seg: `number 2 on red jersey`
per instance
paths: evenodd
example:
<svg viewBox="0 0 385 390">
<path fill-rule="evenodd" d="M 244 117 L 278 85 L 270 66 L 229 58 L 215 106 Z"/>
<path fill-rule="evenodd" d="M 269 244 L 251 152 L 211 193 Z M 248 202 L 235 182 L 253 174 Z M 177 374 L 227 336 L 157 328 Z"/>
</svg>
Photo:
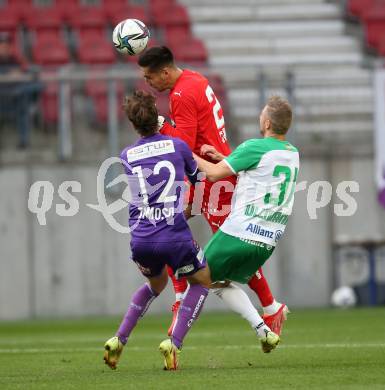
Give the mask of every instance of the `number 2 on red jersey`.
<svg viewBox="0 0 385 390">
<path fill-rule="evenodd" d="M 216 125 L 217 128 L 221 139 L 224 144 L 227 140 L 225 127 L 225 123 L 223 113 L 219 112 L 222 110 L 220 103 L 216 97 L 214 92 L 210 86 L 208 85 L 205 91 L 207 99 L 208 99 L 209 103 L 211 103 L 215 100 L 215 103 L 212 110 L 213 110 L 213 114 Z"/>
</svg>

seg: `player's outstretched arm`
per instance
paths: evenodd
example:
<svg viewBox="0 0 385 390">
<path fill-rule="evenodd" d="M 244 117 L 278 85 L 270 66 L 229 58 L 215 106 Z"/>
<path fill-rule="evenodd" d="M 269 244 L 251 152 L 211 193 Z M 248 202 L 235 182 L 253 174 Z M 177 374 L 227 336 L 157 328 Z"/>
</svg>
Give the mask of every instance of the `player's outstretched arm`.
<svg viewBox="0 0 385 390">
<path fill-rule="evenodd" d="M 216 161 L 222 161 L 225 157 L 225 156 L 216 150 L 214 146 L 206 144 L 205 144 L 201 146 L 200 153 L 203 156 L 208 156 L 211 160 Z"/>
<path fill-rule="evenodd" d="M 195 154 L 193 154 L 194 159 L 196 160 L 198 165 L 199 171 L 206 173 L 206 177 L 208 181 L 214 182 L 226 177 L 234 175 L 234 173 L 226 163 L 224 160 L 216 164 L 214 164 L 203 159 Z"/>
</svg>

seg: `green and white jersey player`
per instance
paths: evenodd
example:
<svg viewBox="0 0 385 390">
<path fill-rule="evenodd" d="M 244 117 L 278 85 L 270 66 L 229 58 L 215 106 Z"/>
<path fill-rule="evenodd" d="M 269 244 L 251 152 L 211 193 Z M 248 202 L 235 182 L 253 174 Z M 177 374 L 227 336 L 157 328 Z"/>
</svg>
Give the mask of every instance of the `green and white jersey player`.
<svg viewBox="0 0 385 390">
<path fill-rule="evenodd" d="M 247 140 L 238 147 L 226 158 L 209 145 L 204 145 L 200 152 L 209 156 L 212 160 L 221 162 L 213 164 L 195 156 L 199 169 L 206 173 L 208 181 L 217 181 L 222 178 L 235 174 L 239 176 L 233 195 L 231 213 L 217 232 L 210 240 L 205 249 L 205 253 L 210 269 L 212 282 L 227 281 L 235 281 L 246 284 L 253 274 L 262 266 L 272 253 L 277 243 L 283 234 L 293 207 L 296 181 L 299 169 L 299 157 L 298 150 L 286 140 L 286 134 L 291 124 L 292 116 L 292 111 L 288 102 L 278 96 L 274 96 L 269 99 L 260 116 L 260 128 L 263 138 Z"/>
</svg>

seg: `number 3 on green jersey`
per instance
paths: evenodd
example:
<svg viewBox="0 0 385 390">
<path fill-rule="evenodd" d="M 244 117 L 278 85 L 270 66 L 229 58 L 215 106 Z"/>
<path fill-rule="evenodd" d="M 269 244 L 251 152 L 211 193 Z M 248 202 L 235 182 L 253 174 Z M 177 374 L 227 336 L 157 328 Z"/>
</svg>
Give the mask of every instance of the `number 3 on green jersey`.
<svg viewBox="0 0 385 390">
<path fill-rule="evenodd" d="M 293 206 L 295 188 L 299 167 L 299 157 L 297 149 L 287 141 L 282 141 L 272 137 L 261 139 L 251 139 L 242 144 L 224 160 L 235 174 L 238 174 L 238 182 L 233 196 L 231 213 L 220 229 L 228 234 L 246 239 L 256 240 L 274 246 L 283 233 Z"/>
<path fill-rule="evenodd" d="M 296 166 L 294 169 L 294 174 L 289 166 L 276 165 L 273 172 L 273 177 L 278 177 L 281 175 L 285 175 L 285 180 L 279 184 L 279 193 L 278 197 L 273 197 L 272 192 L 267 192 L 264 198 L 264 204 L 271 204 L 279 206 L 283 205 L 284 201 L 286 200 L 285 204 L 290 202 L 294 194 L 295 189 L 295 185 L 298 173 L 298 169 Z M 289 193 L 289 197 L 285 196 Z"/>
</svg>

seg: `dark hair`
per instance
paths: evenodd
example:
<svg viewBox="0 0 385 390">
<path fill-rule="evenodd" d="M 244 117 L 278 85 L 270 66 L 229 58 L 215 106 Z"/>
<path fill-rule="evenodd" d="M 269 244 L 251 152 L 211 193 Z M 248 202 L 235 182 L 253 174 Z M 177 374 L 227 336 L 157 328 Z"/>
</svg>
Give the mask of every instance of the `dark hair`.
<svg viewBox="0 0 385 390">
<path fill-rule="evenodd" d="M 284 99 L 279 96 L 271 96 L 267 102 L 267 114 L 271 122 L 274 133 L 281 135 L 286 134 L 290 127 L 292 120 L 292 109 L 288 101 Z"/>
<path fill-rule="evenodd" d="M 1 31 L 0 34 L 0 42 L 4 42 L 9 43 L 11 42 L 11 36 L 9 32 L 5 31 Z"/>
<path fill-rule="evenodd" d="M 172 53 L 170 49 L 165 46 L 156 46 L 150 48 L 145 51 L 139 56 L 138 63 L 139 67 L 148 67 L 151 72 L 156 72 L 160 70 L 165 66 L 174 65 L 174 58 Z"/>
<path fill-rule="evenodd" d="M 140 135 L 145 136 L 149 136 L 156 133 L 158 129 L 158 112 L 155 103 L 155 97 L 151 94 L 147 92 L 143 91 L 137 90 L 130 96 L 126 96 L 123 108 L 128 118 L 131 122 Z"/>
</svg>

